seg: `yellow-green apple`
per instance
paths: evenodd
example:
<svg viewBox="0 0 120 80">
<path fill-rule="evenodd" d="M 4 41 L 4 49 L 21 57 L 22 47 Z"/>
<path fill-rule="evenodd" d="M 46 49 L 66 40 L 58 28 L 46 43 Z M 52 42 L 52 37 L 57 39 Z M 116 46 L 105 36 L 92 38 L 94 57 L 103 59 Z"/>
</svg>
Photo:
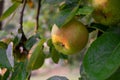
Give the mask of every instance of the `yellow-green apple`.
<svg viewBox="0 0 120 80">
<path fill-rule="evenodd" d="M 93 14 L 92 13 L 94 20 L 95 18 L 95 21 L 105 25 L 114 25 L 120 22 L 120 0 L 90 0 L 90 2 L 94 9 Z"/>
<path fill-rule="evenodd" d="M 66 24 L 60 28 L 57 28 L 59 27 L 55 24 L 53 25 L 51 34 L 52 40 L 52 42 L 56 49 L 57 50 L 62 53 L 67 55 L 72 54 L 74 54 L 80 52 L 85 46 L 88 41 L 88 32 L 85 26 L 79 21 L 75 19 L 73 19 Z"/>
</svg>

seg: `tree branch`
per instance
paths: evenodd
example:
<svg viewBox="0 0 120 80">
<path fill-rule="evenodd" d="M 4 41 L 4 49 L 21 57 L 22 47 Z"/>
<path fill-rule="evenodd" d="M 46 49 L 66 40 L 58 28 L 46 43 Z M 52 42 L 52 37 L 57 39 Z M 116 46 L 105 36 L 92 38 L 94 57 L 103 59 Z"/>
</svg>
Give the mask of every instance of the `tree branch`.
<svg viewBox="0 0 120 80">
<path fill-rule="evenodd" d="M 1 0 L 0 3 L 0 17 L 2 15 L 4 4 L 4 0 Z M 2 28 L 2 21 L 0 21 L 0 31 Z"/>
<path fill-rule="evenodd" d="M 39 17 L 41 5 L 41 1 L 43 0 L 38 0 L 38 5 L 36 18 L 36 22 L 35 33 L 37 33 L 39 26 Z"/>
<path fill-rule="evenodd" d="M 24 12 L 27 1 L 28 0 L 23 0 L 22 3 L 23 1 L 23 6 L 20 17 L 20 30 L 19 28 L 20 32 L 21 34 L 22 32 L 22 38 L 21 39 L 23 42 L 27 40 L 27 38 L 25 36 L 23 29 L 23 20 Z"/>
</svg>

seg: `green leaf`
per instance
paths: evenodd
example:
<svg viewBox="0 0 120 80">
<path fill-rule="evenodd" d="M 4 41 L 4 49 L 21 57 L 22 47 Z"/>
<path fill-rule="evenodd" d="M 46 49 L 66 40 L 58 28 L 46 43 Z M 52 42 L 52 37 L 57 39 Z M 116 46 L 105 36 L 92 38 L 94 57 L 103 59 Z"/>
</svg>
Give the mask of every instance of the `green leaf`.
<svg viewBox="0 0 120 80">
<path fill-rule="evenodd" d="M 30 50 L 33 46 L 38 40 L 39 39 L 40 39 L 38 35 L 33 35 L 33 36 L 29 38 L 25 44 L 25 48 L 28 50 Z"/>
<path fill-rule="evenodd" d="M 48 80 L 70 80 L 66 78 L 67 77 L 59 76 L 54 76 L 47 79 Z"/>
<path fill-rule="evenodd" d="M 10 80 L 27 80 L 29 74 L 26 70 L 26 64 L 27 60 L 26 62 L 22 62 L 18 63 L 15 64 L 14 71 L 13 72 Z"/>
<path fill-rule="evenodd" d="M 83 63 L 83 64 L 85 71 L 89 77 L 89 80 L 104 80 L 111 76 L 118 68 L 120 65 L 120 55 L 119 57 L 120 53 L 120 27 L 118 28 L 114 27 L 114 29 L 111 29 L 111 31 L 106 32 L 92 43 L 92 44 L 89 48 L 84 58 Z"/>
<path fill-rule="evenodd" d="M 7 9 L 0 18 L 0 22 L 1 21 L 8 17 L 19 7 L 20 3 L 15 2 L 12 6 Z"/>
<path fill-rule="evenodd" d="M 116 72 L 113 74 L 107 79 L 105 80 L 116 80 L 120 79 L 120 67 L 117 71 L 116 69 Z"/>
<path fill-rule="evenodd" d="M 89 80 L 87 75 L 83 66 L 83 64 L 81 64 L 80 69 L 80 76 L 79 80 Z"/>
<path fill-rule="evenodd" d="M 7 46 L 9 46 L 5 43 L 1 41 L 0 42 L 0 48 L 3 49 L 7 49 Z"/>
<path fill-rule="evenodd" d="M 60 58 L 60 55 L 58 51 L 53 47 L 55 46 L 52 46 L 51 54 L 52 60 L 56 63 L 58 63 Z"/>
<path fill-rule="evenodd" d="M 42 2 L 47 3 L 54 5 L 64 3 L 70 4 L 68 3 L 72 4 L 79 1 L 80 0 L 45 0 Z"/>
<path fill-rule="evenodd" d="M 60 58 L 63 59 L 68 59 L 68 55 L 62 54 L 64 53 L 60 53 Z"/>
<path fill-rule="evenodd" d="M 12 68 L 10 63 L 7 57 L 6 53 L 6 49 L 4 49 L 0 48 L 0 67 L 4 67 L 11 70 Z"/>
<path fill-rule="evenodd" d="M 103 32 L 108 31 L 106 30 L 110 27 L 97 23 L 91 23 L 90 28 L 97 29 Z"/>
<path fill-rule="evenodd" d="M 65 0 L 44 0 L 44 3 L 54 4 L 52 5 L 57 4 L 58 4 L 64 1 Z"/>
<path fill-rule="evenodd" d="M 45 58 L 45 54 L 43 52 L 43 47 L 42 49 L 43 45 L 44 41 L 45 43 L 45 39 L 41 39 L 37 44 L 37 45 L 34 50 L 31 56 L 29 62 L 28 60 L 27 69 L 29 71 L 34 70 L 39 68 L 43 65 Z"/>
<path fill-rule="evenodd" d="M 13 41 L 14 45 L 15 48 L 17 45 L 18 45 L 21 39 L 22 35 L 18 35 L 16 36 L 15 37 Z"/>
<path fill-rule="evenodd" d="M 52 41 L 50 38 L 47 42 L 47 44 L 50 48 L 51 47 L 53 46 Z"/>
<path fill-rule="evenodd" d="M 55 19 L 55 24 L 59 27 L 61 27 L 67 23 L 76 15 L 76 11 L 78 10 L 80 4 L 79 4 L 81 0 L 80 0 L 77 5 L 74 6 L 68 5 L 67 8 L 64 9 L 60 11 L 57 15 Z"/>
<path fill-rule="evenodd" d="M 93 12 L 93 8 L 90 6 L 85 6 L 83 7 L 78 9 L 77 13 L 75 14 L 78 15 L 89 15 Z"/>
<path fill-rule="evenodd" d="M 8 76 L 9 78 L 10 72 L 8 69 L 3 76 L 0 76 L 1 77 L 0 80 L 7 80 Z"/>
</svg>

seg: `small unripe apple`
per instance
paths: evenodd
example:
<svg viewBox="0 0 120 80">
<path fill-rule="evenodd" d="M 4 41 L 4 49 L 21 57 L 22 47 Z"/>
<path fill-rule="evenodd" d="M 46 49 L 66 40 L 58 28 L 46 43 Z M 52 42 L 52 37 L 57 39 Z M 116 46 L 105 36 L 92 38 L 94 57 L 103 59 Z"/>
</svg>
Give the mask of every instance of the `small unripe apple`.
<svg viewBox="0 0 120 80">
<path fill-rule="evenodd" d="M 93 14 L 92 13 L 94 20 L 95 18 L 95 21 L 105 25 L 114 25 L 120 22 L 120 0 L 90 0 L 90 2 L 94 9 Z"/>
<path fill-rule="evenodd" d="M 51 34 L 52 38 L 53 45 L 55 46 L 56 50 L 57 50 L 62 53 L 68 55 L 77 53 L 81 51 L 85 46 L 88 41 L 88 32 L 86 28 L 82 23 L 75 19 L 73 19 L 70 21 L 65 25 L 60 28 L 58 28 L 58 27 L 55 23 L 53 26 Z"/>
</svg>

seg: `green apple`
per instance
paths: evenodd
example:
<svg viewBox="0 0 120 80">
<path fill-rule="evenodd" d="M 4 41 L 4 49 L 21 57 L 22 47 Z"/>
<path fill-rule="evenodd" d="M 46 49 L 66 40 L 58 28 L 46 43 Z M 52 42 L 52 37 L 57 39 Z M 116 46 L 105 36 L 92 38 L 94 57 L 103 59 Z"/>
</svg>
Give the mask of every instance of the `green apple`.
<svg viewBox="0 0 120 80">
<path fill-rule="evenodd" d="M 57 50 L 62 53 L 67 55 L 74 54 L 78 53 L 79 52 L 84 48 L 88 41 L 88 32 L 86 28 L 82 23 L 75 19 L 73 19 L 70 21 L 65 25 L 60 28 L 57 28 L 59 27 L 55 24 L 53 25 L 51 34 L 52 40 L 52 42 L 56 49 Z"/>
<path fill-rule="evenodd" d="M 90 2 L 94 9 L 93 14 L 92 13 L 94 20 L 95 18 L 95 21 L 105 25 L 114 25 L 120 22 L 120 0 L 90 0 Z"/>
</svg>

